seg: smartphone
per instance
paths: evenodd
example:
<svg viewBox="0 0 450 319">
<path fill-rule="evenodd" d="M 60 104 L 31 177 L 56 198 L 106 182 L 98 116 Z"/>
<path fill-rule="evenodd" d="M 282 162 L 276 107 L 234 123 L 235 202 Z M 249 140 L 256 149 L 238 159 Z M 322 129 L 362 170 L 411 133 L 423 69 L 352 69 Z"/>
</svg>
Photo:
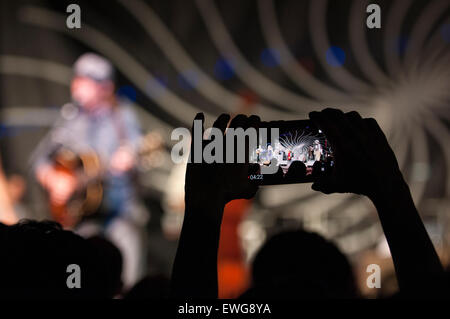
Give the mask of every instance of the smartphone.
<svg viewBox="0 0 450 319">
<path fill-rule="evenodd" d="M 297 120 L 295 121 L 280 121 L 262 122 L 260 128 L 258 135 L 258 143 L 250 151 L 250 162 L 259 164 L 260 170 L 255 173 L 249 173 L 249 179 L 261 185 L 270 185 L 312 182 L 317 178 L 331 173 L 335 163 L 331 146 L 325 135 L 314 123 L 309 120 Z"/>
</svg>

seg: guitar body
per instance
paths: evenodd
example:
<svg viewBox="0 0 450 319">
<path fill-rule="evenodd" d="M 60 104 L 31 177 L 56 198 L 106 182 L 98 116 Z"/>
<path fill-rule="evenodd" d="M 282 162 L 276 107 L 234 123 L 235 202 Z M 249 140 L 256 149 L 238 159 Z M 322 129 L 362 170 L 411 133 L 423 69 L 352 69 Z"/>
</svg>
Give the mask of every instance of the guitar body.
<svg viewBox="0 0 450 319">
<path fill-rule="evenodd" d="M 64 199 L 59 198 L 52 193 L 53 188 L 49 188 L 49 202 L 51 215 L 55 221 L 59 223 L 65 228 L 72 228 L 78 224 L 84 216 L 93 214 L 97 212 L 101 204 L 103 197 L 103 188 L 100 176 L 100 163 L 97 155 L 93 152 L 82 154 L 77 154 L 68 149 L 62 148 L 55 153 L 53 157 L 53 169 L 55 174 L 59 175 L 57 180 L 66 181 L 73 181 L 76 185 Z M 62 186 L 65 183 L 61 182 Z"/>
<path fill-rule="evenodd" d="M 96 152 L 92 150 L 79 154 L 63 146 L 52 156 L 53 160 L 53 171 L 61 177 L 61 185 L 68 184 L 63 181 L 76 181 L 68 183 L 77 185 L 69 193 L 62 196 L 65 200 L 61 200 L 55 194 L 60 192 L 61 188 L 58 189 L 58 185 L 51 185 L 46 187 L 49 194 L 50 209 L 53 219 L 66 228 L 72 228 L 78 224 L 85 216 L 94 214 L 98 211 L 103 199 L 103 178 L 105 173 L 110 171 L 111 167 L 103 167 Z M 143 137 L 137 150 L 135 167 L 141 172 L 146 172 L 158 166 L 162 165 L 164 158 L 163 154 L 162 139 L 160 135 L 156 132 L 151 132 Z"/>
</svg>

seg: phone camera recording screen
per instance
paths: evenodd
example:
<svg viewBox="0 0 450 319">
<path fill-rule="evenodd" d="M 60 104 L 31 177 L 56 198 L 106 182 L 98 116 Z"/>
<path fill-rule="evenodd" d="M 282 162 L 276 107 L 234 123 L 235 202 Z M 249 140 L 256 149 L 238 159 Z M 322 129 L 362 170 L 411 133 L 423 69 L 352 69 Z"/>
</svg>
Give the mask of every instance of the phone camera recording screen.
<svg viewBox="0 0 450 319">
<path fill-rule="evenodd" d="M 260 172 L 257 174 L 250 174 L 249 178 L 263 185 L 297 183 L 312 182 L 317 178 L 329 174 L 333 168 L 334 164 L 334 159 L 332 150 L 329 142 L 323 132 L 319 129 L 309 120 L 300 120 L 298 121 L 286 121 L 264 122 L 262 126 L 266 133 L 268 138 L 263 138 L 260 133 L 258 137 L 258 144 L 254 150 L 250 153 L 250 162 L 260 164 Z"/>
</svg>

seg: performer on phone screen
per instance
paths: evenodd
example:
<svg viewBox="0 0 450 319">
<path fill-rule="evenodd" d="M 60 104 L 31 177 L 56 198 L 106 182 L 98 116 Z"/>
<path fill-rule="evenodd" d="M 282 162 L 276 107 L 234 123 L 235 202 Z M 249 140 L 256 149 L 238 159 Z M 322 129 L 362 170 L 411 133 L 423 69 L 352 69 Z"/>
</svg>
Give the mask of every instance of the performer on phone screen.
<svg viewBox="0 0 450 319">
<path fill-rule="evenodd" d="M 322 151 L 322 147 L 319 141 L 320 140 L 315 140 L 314 143 L 314 160 L 316 161 L 320 161 L 321 159 Z"/>
</svg>

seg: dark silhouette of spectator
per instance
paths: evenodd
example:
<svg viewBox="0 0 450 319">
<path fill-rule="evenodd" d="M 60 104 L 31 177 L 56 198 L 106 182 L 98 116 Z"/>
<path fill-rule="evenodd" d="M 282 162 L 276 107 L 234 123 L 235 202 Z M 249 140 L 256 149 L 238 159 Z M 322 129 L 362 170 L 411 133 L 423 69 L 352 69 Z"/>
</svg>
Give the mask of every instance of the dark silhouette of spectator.
<svg viewBox="0 0 450 319">
<path fill-rule="evenodd" d="M 103 270 L 102 275 L 99 279 L 99 285 L 101 289 L 101 295 L 110 298 L 117 296 L 121 291 L 123 285 L 122 278 L 123 259 L 120 250 L 106 238 L 99 236 L 94 236 L 87 239 L 88 243 L 92 245 L 94 252 L 98 258 L 98 267 Z"/>
<path fill-rule="evenodd" d="M 246 298 L 279 298 L 283 299 L 300 298 L 356 298 L 358 294 L 351 266 L 345 255 L 332 243 L 317 234 L 299 230 L 279 233 L 268 240 L 256 255 L 252 267 L 252 287 L 241 297 Z"/>
<path fill-rule="evenodd" d="M 164 299 L 168 297 L 170 280 L 160 273 L 155 275 L 148 275 L 142 279 L 137 283 L 124 295 L 124 299 L 136 300 L 147 299 Z"/>
<path fill-rule="evenodd" d="M 293 161 L 290 166 L 284 178 L 287 182 L 298 182 L 303 180 L 306 176 L 306 167 L 304 163 L 300 161 Z"/>
<path fill-rule="evenodd" d="M 274 174 L 265 174 L 264 177 L 264 182 L 267 184 L 271 184 L 275 183 L 281 179 L 285 177 L 282 176 L 284 175 L 283 172 L 282 168 L 279 166 L 278 165 L 278 169 L 276 173 Z"/>
<path fill-rule="evenodd" d="M 96 240 L 88 241 L 70 231 L 63 230 L 58 223 L 47 221 L 42 222 L 27 220 L 23 220 L 16 224 L 9 227 L 1 224 L 0 231 L 0 299 L 16 299 L 20 298 L 31 299 L 61 299 L 84 298 L 109 298 L 112 294 L 103 286 L 108 279 L 103 276 L 108 270 L 104 268 L 106 264 L 101 261 L 103 253 L 99 255 L 99 247 Z M 70 288 L 67 284 L 68 278 L 74 271 L 68 271 L 68 265 L 77 264 L 80 268 L 80 288 Z"/>
</svg>

